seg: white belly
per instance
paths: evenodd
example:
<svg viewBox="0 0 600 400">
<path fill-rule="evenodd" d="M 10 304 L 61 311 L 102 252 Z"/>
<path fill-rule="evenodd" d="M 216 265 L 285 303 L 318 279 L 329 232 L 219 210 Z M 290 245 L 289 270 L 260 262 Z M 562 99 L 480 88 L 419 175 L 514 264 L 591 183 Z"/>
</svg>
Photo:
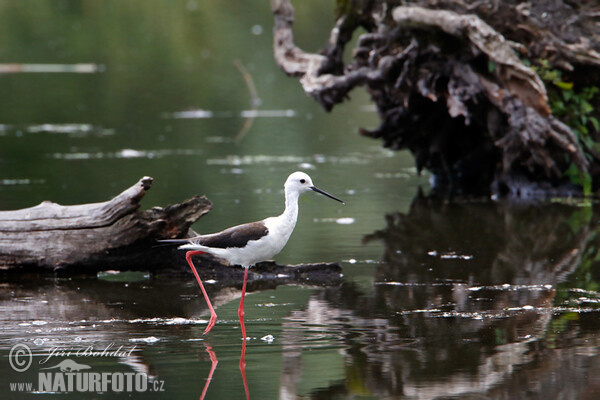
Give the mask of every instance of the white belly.
<svg viewBox="0 0 600 400">
<path fill-rule="evenodd" d="M 226 260 L 232 265 L 251 266 L 259 262 L 271 259 L 283 249 L 292 233 L 295 225 L 295 221 L 286 221 L 279 217 L 273 217 L 263 220 L 269 233 L 258 240 L 247 242 L 246 246 L 239 248 L 212 248 L 199 245 L 183 245 L 179 249 L 200 250 L 209 253 Z"/>
</svg>

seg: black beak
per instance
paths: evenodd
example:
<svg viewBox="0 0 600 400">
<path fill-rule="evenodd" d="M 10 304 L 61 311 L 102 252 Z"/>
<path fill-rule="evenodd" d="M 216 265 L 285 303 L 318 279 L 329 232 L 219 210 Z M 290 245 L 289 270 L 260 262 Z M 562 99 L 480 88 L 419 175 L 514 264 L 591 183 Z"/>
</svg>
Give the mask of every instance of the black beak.
<svg viewBox="0 0 600 400">
<path fill-rule="evenodd" d="M 325 196 L 337 201 L 345 205 L 345 202 L 322 190 L 314 186 L 311 186 L 310 189 Z"/>
</svg>

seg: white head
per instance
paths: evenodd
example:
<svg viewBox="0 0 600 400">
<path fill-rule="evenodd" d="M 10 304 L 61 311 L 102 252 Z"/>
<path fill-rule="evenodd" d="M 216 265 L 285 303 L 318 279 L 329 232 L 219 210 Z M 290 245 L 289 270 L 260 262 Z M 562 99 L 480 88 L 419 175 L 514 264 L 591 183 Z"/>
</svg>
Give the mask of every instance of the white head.
<svg viewBox="0 0 600 400">
<path fill-rule="evenodd" d="M 303 172 L 298 171 L 291 174 L 287 179 L 284 185 L 285 191 L 287 193 L 294 193 L 301 194 L 311 190 L 324 195 L 330 198 L 345 204 L 343 201 L 337 198 L 314 186 L 312 180 L 309 175 Z"/>
<path fill-rule="evenodd" d="M 285 191 L 295 191 L 299 193 L 303 193 L 312 190 L 310 189 L 313 185 L 312 180 L 309 175 L 303 172 L 298 171 L 291 174 L 287 179 L 284 185 Z"/>
</svg>

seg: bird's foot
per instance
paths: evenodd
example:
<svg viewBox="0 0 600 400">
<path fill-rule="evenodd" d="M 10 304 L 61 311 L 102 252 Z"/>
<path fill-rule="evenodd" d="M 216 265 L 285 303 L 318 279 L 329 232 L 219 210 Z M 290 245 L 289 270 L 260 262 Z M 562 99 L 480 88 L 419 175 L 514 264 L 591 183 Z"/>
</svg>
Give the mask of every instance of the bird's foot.
<svg viewBox="0 0 600 400">
<path fill-rule="evenodd" d="M 217 318 L 217 316 L 216 314 L 212 314 L 208 324 L 203 334 L 204 335 L 205 335 L 210 332 L 210 331 L 214 326 L 216 322 Z"/>
</svg>

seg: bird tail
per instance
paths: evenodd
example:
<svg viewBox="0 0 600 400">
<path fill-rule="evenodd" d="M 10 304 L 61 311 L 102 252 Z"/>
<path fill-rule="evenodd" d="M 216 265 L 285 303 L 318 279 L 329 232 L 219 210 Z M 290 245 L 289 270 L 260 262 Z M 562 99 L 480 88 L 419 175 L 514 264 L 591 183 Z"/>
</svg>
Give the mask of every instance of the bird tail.
<svg viewBox="0 0 600 400">
<path fill-rule="evenodd" d="M 158 243 L 173 244 L 182 244 L 189 243 L 189 239 L 163 239 L 161 240 L 157 240 Z"/>
<path fill-rule="evenodd" d="M 157 244 L 152 247 L 158 247 L 176 245 L 182 245 L 188 243 L 189 243 L 189 239 L 162 239 L 164 240 L 159 240 L 155 241 L 159 244 Z"/>
</svg>

